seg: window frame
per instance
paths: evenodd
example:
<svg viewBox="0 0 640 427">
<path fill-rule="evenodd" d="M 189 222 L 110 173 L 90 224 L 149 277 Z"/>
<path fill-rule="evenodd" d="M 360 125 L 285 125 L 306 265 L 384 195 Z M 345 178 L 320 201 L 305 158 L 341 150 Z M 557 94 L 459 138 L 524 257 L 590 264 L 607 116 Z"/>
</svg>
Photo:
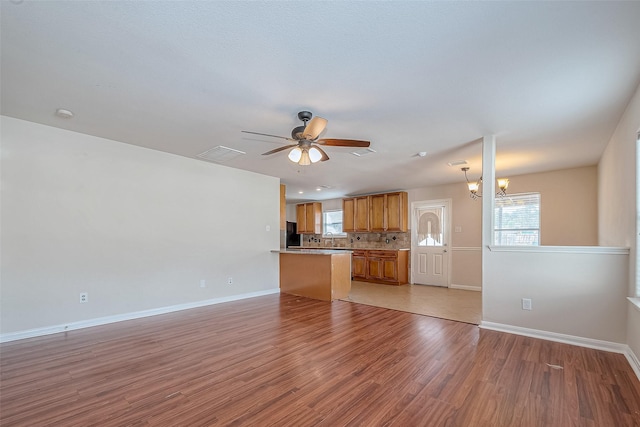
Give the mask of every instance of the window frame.
<svg viewBox="0 0 640 427">
<path fill-rule="evenodd" d="M 494 246 L 503 246 L 512 247 L 516 246 L 521 247 L 537 247 L 541 246 L 541 194 L 538 192 L 529 192 L 527 193 L 521 193 L 509 194 L 503 197 L 495 199 L 493 210 L 493 228 L 492 232 L 493 236 L 492 240 Z M 521 228 L 498 228 L 498 221 L 496 221 L 497 211 L 502 208 L 500 200 L 505 199 L 519 199 L 530 198 L 533 196 L 537 196 L 538 215 L 537 222 L 537 228 L 533 227 Z M 516 232 L 521 231 L 537 231 L 537 244 L 507 244 L 503 242 L 498 242 L 497 240 L 499 232 L 506 232 L 512 231 Z"/>
<path fill-rule="evenodd" d="M 331 209 L 327 210 L 322 210 L 322 238 L 347 238 L 347 233 L 343 231 L 342 233 L 332 234 L 327 234 L 326 228 L 327 224 L 326 215 L 328 213 L 340 212 L 341 214 L 342 220 L 341 224 L 344 225 L 344 214 L 343 209 Z"/>
</svg>

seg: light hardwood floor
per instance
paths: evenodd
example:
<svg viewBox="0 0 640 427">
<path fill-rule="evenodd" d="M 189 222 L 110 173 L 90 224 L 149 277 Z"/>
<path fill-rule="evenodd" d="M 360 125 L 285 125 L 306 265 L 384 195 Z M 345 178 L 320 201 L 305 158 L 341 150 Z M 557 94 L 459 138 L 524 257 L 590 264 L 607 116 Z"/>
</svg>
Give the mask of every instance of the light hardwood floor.
<svg viewBox="0 0 640 427">
<path fill-rule="evenodd" d="M 486 330 L 467 324 L 343 301 L 325 302 L 282 294 L 266 296 L 14 342 L 0 344 L 0 426 L 22 426 L 340 426 L 617 426 L 640 426 L 640 384 L 623 355 Z"/>
<path fill-rule="evenodd" d="M 364 304 L 446 319 L 459 321 L 478 325 L 481 321 L 482 309 L 481 292 L 420 285 L 407 285 L 397 286 L 353 281 L 349 296 L 343 300 Z"/>
</svg>

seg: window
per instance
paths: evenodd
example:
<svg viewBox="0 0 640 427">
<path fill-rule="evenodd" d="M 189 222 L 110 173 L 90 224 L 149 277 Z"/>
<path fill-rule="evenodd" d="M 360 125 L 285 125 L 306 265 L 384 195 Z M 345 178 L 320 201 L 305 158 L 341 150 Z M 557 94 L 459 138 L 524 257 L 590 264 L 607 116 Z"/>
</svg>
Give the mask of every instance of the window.
<svg viewBox="0 0 640 427">
<path fill-rule="evenodd" d="M 521 194 L 509 195 L 503 198 L 498 198 L 495 200 L 494 223 L 494 241 L 495 245 L 508 246 L 540 246 L 540 193 L 529 193 L 527 194 Z"/>
<path fill-rule="evenodd" d="M 323 211 L 323 236 L 331 236 L 335 237 L 340 236 L 344 237 L 347 235 L 343 231 L 343 210 L 333 210 L 329 211 Z"/>
</svg>

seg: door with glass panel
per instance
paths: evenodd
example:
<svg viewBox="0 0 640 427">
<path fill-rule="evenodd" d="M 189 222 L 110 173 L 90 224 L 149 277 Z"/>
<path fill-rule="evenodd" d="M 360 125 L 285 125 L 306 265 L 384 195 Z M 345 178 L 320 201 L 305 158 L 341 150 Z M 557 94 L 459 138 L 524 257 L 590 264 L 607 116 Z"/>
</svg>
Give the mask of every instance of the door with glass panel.
<svg viewBox="0 0 640 427">
<path fill-rule="evenodd" d="M 449 215 L 451 200 L 437 200 L 435 201 L 412 202 L 412 261 L 411 265 L 412 283 L 445 287 L 449 287 L 449 260 L 450 256 L 448 245 L 450 233 L 449 229 L 450 225 Z"/>
</svg>

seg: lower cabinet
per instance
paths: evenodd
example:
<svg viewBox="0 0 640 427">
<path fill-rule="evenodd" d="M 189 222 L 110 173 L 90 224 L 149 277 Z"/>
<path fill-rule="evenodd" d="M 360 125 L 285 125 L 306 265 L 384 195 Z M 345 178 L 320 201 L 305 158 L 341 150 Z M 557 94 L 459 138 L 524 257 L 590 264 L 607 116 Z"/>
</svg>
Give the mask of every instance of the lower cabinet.
<svg viewBox="0 0 640 427">
<path fill-rule="evenodd" d="M 352 255 L 352 276 L 354 280 L 359 280 L 371 282 L 398 285 L 404 284 L 408 283 L 408 257 L 409 251 L 371 250 L 355 250 Z"/>
<path fill-rule="evenodd" d="M 366 279 L 367 274 L 367 270 L 366 251 L 353 251 L 352 256 L 352 277 L 355 279 Z"/>
</svg>

